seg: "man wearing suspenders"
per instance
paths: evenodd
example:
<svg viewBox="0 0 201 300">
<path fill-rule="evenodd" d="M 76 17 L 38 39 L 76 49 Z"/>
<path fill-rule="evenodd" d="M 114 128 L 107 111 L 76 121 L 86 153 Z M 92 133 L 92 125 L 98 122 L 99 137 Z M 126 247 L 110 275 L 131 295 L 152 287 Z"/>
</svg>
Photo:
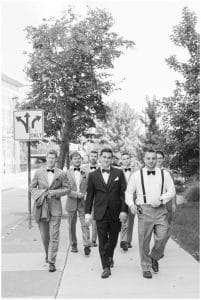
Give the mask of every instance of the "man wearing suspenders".
<svg viewBox="0 0 201 300">
<path fill-rule="evenodd" d="M 144 161 L 145 167 L 133 173 L 128 183 L 126 193 L 126 202 L 133 214 L 138 213 L 138 225 L 139 245 L 141 265 L 143 272 L 143 277 L 148 278 L 152 278 L 151 267 L 155 273 L 159 271 L 159 266 L 158 261 L 163 253 L 163 242 L 169 230 L 169 225 L 167 217 L 167 210 L 164 204 L 166 203 L 175 196 L 175 189 L 173 181 L 170 175 L 167 171 L 156 168 L 156 151 L 149 149 L 144 152 Z M 153 231 L 155 236 L 153 248 L 150 253 L 150 241 Z M 136 204 L 133 203 L 133 193 L 136 192 Z"/>
</svg>

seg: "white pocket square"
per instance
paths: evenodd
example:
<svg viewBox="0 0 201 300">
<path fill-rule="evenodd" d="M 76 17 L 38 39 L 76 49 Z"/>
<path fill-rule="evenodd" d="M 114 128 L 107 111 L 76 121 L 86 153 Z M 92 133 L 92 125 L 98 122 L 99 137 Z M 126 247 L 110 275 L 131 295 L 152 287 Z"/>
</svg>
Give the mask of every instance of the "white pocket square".
<svg viewBox="0 0 201 300">
<path fill-rule="evenodd" d="M 119 179 L 119 177 L 116 177 L 114 181 L 118 181 Z"/>
</svg>

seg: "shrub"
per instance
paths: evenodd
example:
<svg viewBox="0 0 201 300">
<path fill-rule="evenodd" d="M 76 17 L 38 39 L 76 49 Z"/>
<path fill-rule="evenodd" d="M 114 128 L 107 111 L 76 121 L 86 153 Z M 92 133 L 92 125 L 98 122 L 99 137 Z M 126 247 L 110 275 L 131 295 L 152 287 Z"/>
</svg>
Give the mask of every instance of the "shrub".
<svg viewBox="0 0 201 300">
<path fill-rule="evenodd" d="M 200 190 L 199 181 L 195 181 L 191 183 L 186 189 L 184 193 L 184 198 L 189 202 L 199 202 L 200 196 Z"/>
</svg>

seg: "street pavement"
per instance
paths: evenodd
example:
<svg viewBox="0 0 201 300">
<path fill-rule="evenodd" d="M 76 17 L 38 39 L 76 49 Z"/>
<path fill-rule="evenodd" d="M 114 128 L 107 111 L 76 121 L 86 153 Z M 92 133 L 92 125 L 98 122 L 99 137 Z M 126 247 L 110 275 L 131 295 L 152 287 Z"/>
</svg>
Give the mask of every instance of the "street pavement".
<svg viewBox="0 0 201 300">
<path fill-rule="evenodd" d="M 28 229 L 28 222 L 26 215 L 6 234 L 2 236 L 2 281 L 1 286 L 3 298 L 17 297 L 36 298 L 199 298 L 199 263 L 189 254 L 181 248 L 173 240 L 169 240 L 165 253 L 165 257 L 159 262 L 160 269 L 158 274 L 154 274 L 152 279 L 143 279 L 139 258 L 137 231 L 137 219 L 136 217 L 133 238 L 133 247 L 126 252 L 120 249 L 118 242 L 114 257 L 115 264 L 110 277 L 106 279 L 101 279 L 101 274 L 102 270 L 97 246 L 93 247 L 90 256 L 86 257 L 84 254 L 79 219 L 77 224 L 78 244 L 79 253 L 74 253 L 70 252 L 69 245 L 67 220 L 64 215 L 61 225 L 61 237 L 56 265 L 57 271 L 53 273 L 48 272 L 48 266 L 44 261 L 44 251 L 36 222 L 32 221 L 32 228 Z M 66 199 L 62 199 L 63 205 Z"/>
</svg>

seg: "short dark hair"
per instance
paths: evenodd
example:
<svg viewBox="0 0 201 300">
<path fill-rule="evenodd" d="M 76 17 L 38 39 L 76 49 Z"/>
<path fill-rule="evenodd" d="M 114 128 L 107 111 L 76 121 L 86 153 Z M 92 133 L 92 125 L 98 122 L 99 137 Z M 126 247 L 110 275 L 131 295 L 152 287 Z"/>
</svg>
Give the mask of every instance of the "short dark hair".
<svg viewBox="0 0 201 300">
<path fill-rule="evenodd" d="M 164 159 L 165 157 L 164 152 L 160 150 L 158 150 L 157 149 L 156 154 L 159 154 L 163 156 Z"/>
<path fill-rule="evenodd" d="M 46 157 L 50 154 L 55 155 L 56 160 L 58 156 L 58 155 L 56 150 L 52 149 L 48 151 Z"/>
<path fill-rule="evenodd" d="M 94 150 L 90 151 L 89 156 L 92 152 L 93 153 L 98 155 L 98 151 Z"/>
<path fill-rule="evenodd" d="M 111 149 L 109 148 L 103 148 L 100 153 L 100 157 L 102 154 L 102 153 L 106 152 L 107 153 L 111 153 L 113 158 L 113 153 Z"/>
<path fill-rule="evenodd" d="M 156 151 L 155 150 L 151 148 L 148 148 L 144 150 L 144 157 L 146 153 L 156 153 Z"/>
<path fill-rule="evenodd" d="M 121 157 L 125 155 L 129 155 L 127 156 L 131 157 L 130 153 L 126 151 L 124 151 L 123 153 L 122 151 Z"/>
<path fill-rule="evenodd" d="M 71 161 L 73 157 L 75 157 L 79 156 L 81 159 L 81 154 L 77 151 L 73 151 L 70 155 L 70 159 Z"/>
</svg>

